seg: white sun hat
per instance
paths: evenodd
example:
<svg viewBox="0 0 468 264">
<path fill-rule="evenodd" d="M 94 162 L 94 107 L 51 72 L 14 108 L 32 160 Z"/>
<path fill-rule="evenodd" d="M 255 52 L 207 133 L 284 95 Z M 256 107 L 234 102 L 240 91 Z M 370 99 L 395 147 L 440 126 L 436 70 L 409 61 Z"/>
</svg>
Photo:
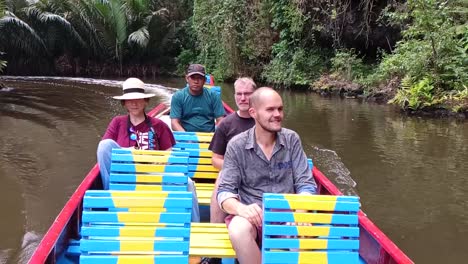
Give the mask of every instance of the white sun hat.
<svg viewBox="0 0 468 264">
<path fill-rule="evenodd" d="M 123 89 L 123 95 L 121 96 L 115 96 L 112 98 L 119 100 L 125 100 L 140 99 L 149 98 L 155 96 L 155 94 L 147 93 L 145 93 L 145 84 L 140 79 L 136 78 L 128 78 L 128 79 L 124 81 L 122 85 Z"/>
</svg>

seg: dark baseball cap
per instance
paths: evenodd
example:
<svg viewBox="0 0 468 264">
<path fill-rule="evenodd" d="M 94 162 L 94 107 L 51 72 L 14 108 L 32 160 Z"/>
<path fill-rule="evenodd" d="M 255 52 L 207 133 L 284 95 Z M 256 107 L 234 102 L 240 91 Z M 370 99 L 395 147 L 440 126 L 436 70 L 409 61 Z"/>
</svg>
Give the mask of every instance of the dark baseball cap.
<svg viewBox="0 0 468 264">
<path fill-rule="evenodd" d="M 199 64 L 191 64 L 187 69 L 187 76 L 198 75 L 206 76 L 205 75 L 205 69 L 203 65 Z"/>
</svg>

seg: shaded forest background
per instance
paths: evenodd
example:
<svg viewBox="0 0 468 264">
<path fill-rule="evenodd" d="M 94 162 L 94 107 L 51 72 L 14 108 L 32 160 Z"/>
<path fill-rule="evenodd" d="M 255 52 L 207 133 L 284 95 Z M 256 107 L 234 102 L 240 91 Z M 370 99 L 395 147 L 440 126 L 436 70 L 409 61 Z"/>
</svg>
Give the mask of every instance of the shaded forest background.
<svg viewBox="0 0 468 264">
<path fill-rule="evenodd" d="M 336 93 L 348 96 L 361 96 L 391 102 L 407 110 L 434 109 L 447 109 L 454 112 L 468 112 L 468 2 L 463 0 L 438 1 L 434 0 L 309 0 L 50 0 L 29 1 L 23 0 L 0 0 L 0 70 L 9 75 L 50 75 L 99 77 L 134 76 L 153 78 L 162 75 L 181 75 L 189 63 L 196 62 L 204 64 L 217 80 L 232 80 L 239 76 L 250 76 L 259 81 L 285 87 L 313 89 L 321 93 Z"/>
</svg>

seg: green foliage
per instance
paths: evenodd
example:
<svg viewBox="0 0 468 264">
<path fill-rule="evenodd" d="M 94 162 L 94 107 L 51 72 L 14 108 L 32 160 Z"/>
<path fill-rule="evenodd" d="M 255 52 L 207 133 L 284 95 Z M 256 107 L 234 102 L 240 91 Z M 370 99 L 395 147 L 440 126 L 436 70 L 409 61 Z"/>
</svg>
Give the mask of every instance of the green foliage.
<svg viewBox="0 0 468 264">
<path fill-rule="evenodd" d="M 332 64 L 331 70 L 339 75 L 344 78 L 350 81 L 358 81 L 365 77 L 369 71 L 368 67 L 364 64 L 362 59 L 358 57 L 355 50 L 353 49 L 348 50 L 344 49 L 336 50 L 335 56 L 331 60 L 331 66 Z"/>
<path fill-rule="evenodd" d="M 367 79 L 367 83 L 373 85 L 395 76 L 405 77 L 412 80 L 412 85 L 402 86 L 393 102 L 402 106 L 407 106 L 412 109 L 418 109 L 433 106 L 442 102 L 446 94 L 453 94 L 463 90 L 468 82 L 468 35 L 467 14 L 468 8 L 460 1 L 412 0 L 408 0 L 407 9 L 400 13 L 388 14 L 394 23 L 409 23 L 402 33 L 403 39 L 399 42 L 393 54 L 385 55 L 376 71 Z"/>
<path fill-rule="evenodd" d="M 268 82 L 282 85 L 287 87 L 295 85 L 308 85 L 315 79 L 319 77 L 320 73 L 324 70 L 324 59 L 320 54 L 311 52 L 307 53 L 304 49 L 299 48 L 295 51 L 291 52 L 287 51 L 277 55 L 266 67 L 262 75 Z"/>
<path fill-rule="evenodd" d="M 0 19 L 4 16 L 6 7 L 5 2 L 4 0 L 0 0 Z M 6 61 L 0 60 L 0 74 L 6 66 Z M 4 55 L 3 54 L 0 50 L 0 55 Z"/>
<path fill-rule="evenodd" d="M 304 27 L 310 15 L 304 13 L 299 4 L 293 1 L 281 0 L 268 0 L 273 18 L 271 25 L 273 29 L 279 32 L 279 41 L 274 44 L 272 48 L 272 54 L 273 58 L 263 71 L 262 76 L 266 81 L 286 86 L 301 85 L 307 85 L 317 78 L 324 69 L 326 60 L 314 45 L 314 40 L 304 38 L 305 32 Z M 307 48 L 308 44 L 312 44 L 310 48 Z"/>
<path fill-rule="evenodd" d="M 402 108 L 405 109 L 417 110 L 421 108 L 426 107 L 433 106 L 439 102 L 435 100 L 434 91 L 435 90 L 433 80 L 429 77 L 425 77 L 422 79 L 415 82 L 409 77 L 405 77 L 402 81 L 402 85 L 401 89 L 397 95 L 389 102 L 397 104 Z"/>
<path fill-rule="evenodd" d="M 7 65 L 7 62 L 5 61 L 0 60 L 0 74 Z"/>
<path fill-rule="evenodd" d="M 6 5 L 5 0 L 0 0 L 0 18 L 1 18 L 5 15 Z"/>
<path fill-rule="evenodd" d="M 194 1 L 193 26 L 197 39 L 197 49 L 199 52 L 198 61 L 206 66 L 209 71 L 214 75 L 217 80 L 222 80 L 235 75 L 238 71 L 240 60 L 240 47 L 243 41 L 242 33 L 246 25 L 245 16 L 247 1 L 243 0 L 238 1 L 228 0 L 208 0 L 204 1 Z"/>
<path fill-rule="evenodd" d="M 12 0 L 8 2 L 8 15 L 0 21 L 0 47 L 5 51 L 8 58 L 12 57 L 16 59 L 8 66 L 14 71 L 23 68 L 31 69 L 33 65 L 44 65 L 44 60 L 53 67 L 54 62 L 58 59 L 64 58 L 70 64 L 80 63 L 87 71 L 89 63 L 108 64 L 118 64 L 117 74 L 123 74 L 122 67 L 134 63 L 149 62 L 156 65 L 160 63 L 171 64 L 166 56 L 176 57 L 180 51 L 179 38 L 173 36 L 178 29 L 178 23 L 187 19 L 190 14 L 177 10 L 191 5 L 184 0 L 171 1 L 167 0 L 111 0 L 107 1 L 97 0 L 43 0 L 30 4 L 23 0 Z"/>
<path fill-rule="evenodd" d="M 54 69 L 67 67 L 77 69 L 74 73 L 135 75 L 160 72 L 183 73 L 189 63 L 203 63 L 217 80 L 230 79 L 240 76 L 251 76 L 273 84 L 285 86 L 309 86 L 324 71 L 330 70 L 340 77 L 366 86 L 370 94 L 373 87 L 381 88 L 388 83 L 394 84 L 403 78 L 403 85 L 392 102 L 408 109 L 416 109 L 443 107 L 461 111 L 468 108 L 467 86 L 468 80 L 468 8 L 465 0 L 350 1 L 326 0 L 305 1 L 275 0 L 251 1 L 241 0 L 40 0 L 31 2 L 26 0 L 0 0 L 0 59 L 9 61 L 7 73 L 33 74 L 54 73 Z M 366 48 L 376 42 L 389 53 L 381 52 L 376 69 L 362 58 L 373 60 L 373 53 Z M 401 40 L 394 46 L 397 34 L 401 32 Z"/>
<path fill-rule="evenodd" d="M 177 73 L 181 75 L 184 75 L 187 67 L 190 64 L 197 62 L 197 55 L 191 50 L 184 49 L 178 56 L 177 59 Z"/>
<path fill-rule="evenodd" d="M 0 19 L 0 48 L 4 53 L 3 58 L 10 62 L 8 67 L 15 67 L 15 65 L 26 65 L 31 66 L 24 70 L 24 73 L 37 72 L 35 73 L 43 74 L 51 70 L 51 54 L 47 48 L 47 44 L 41 37 L 37 31 L 27 23 L 12 13 L 7 11 L 5 16 Z"/>
</svg>

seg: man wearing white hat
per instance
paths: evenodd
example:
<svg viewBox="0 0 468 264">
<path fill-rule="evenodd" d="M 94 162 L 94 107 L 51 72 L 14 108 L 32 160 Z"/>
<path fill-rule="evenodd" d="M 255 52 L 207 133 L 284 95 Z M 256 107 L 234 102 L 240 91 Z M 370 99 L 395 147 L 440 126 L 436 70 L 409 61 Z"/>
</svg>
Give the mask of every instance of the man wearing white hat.
<svg viewBox="0 0 468 264">
<path fill-rule="evenodd" d="M 121 101 L 122 106 L 126 108 L 128 115 L 122 115 L 113 118 L 98 146 L 97 153 L 97 158 L 100 169 L 101 177 L 104 189 L 109 189 L 109 175 L 110 169 L 112 148 L 132 148 L 146 150 L 170 150 L 175 143 L 175 140 L 171 130 L 164 122 L 156 118 L 146 115 L 145 108 L 148 105 L 149 99 L 156 94 L 145 93 L 145 84 L 140 80 L 136 78 L 128 78 L 123 84 L 123 95 L 119 96 L 114 96 L 113 98 Z M 194 205 L 192 221 L 199 221 L 199 214 L 198 203 L 194 186 L 192 181 L 189 181 L 189 191 L 194 192 Z"/>
</svg>

